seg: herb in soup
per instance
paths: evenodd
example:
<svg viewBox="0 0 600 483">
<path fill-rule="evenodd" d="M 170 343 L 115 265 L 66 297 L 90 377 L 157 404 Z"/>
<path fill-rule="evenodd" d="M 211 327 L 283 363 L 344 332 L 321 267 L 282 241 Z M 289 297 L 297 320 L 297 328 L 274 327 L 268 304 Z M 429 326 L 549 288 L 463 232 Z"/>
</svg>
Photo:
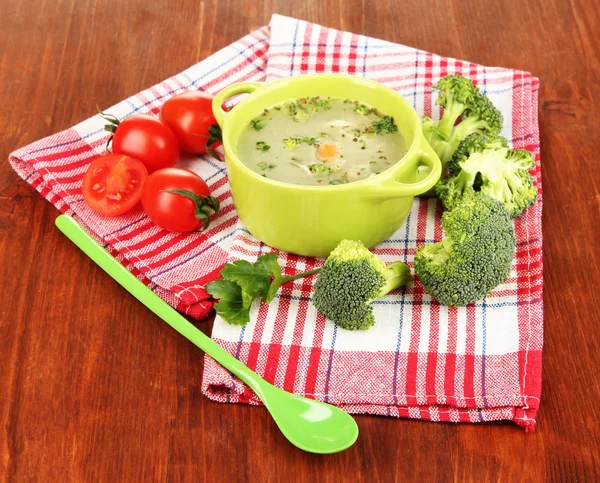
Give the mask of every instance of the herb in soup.
<svg viewBox="0 0 600 483">
<path fill-rule="evenodd" d="M 295 149 L 299 145 L 303 143 L 313 146 L 317 144 L 318 142 L 317 138 L 313 137 L 292 137 L 283 139 L 283 143 L 284 147 L 290 151 Z"/>
<path fill-rule="evenodd" d="M 263 129 L 264 127 L 264 125 L 260 123 L 263 121 L 263 120 L 259 118 L 255 118 L 250 121 L 250 125 L 254 130 L 259 131 Z"/>
<path fill-rule="evenodd" d="M 376 134 L 389 133 L 393 133 L 397 131 L 397 127 L 394 122 L 393 118 L 389 116 L 385 116 L 379 120 L 374 122 L 366 131 L 368 133 L 373 132 Z"/>
<path fill-rule="evenodd" d="M 344 184 L 365 179 L 383 172 L 402 158 L 406 151 L 405 142 L 395 123 L 393 118 L 362 102 L 330 97 L 306 97 L 287 101 L 264 110 L 255 117 L 241 133 L 237 147 L 238 156 L 249 168 L 262 175 L 286 183 L 321 186 Z"/>
<path fill-rule="evenodd" d="M 276 167 L 276 165 L 267 163 L 268 162 L 260 162 L 256 164 L 258 168 L 263 171 L 268 170 L 270 170 Z"/>
</svg>

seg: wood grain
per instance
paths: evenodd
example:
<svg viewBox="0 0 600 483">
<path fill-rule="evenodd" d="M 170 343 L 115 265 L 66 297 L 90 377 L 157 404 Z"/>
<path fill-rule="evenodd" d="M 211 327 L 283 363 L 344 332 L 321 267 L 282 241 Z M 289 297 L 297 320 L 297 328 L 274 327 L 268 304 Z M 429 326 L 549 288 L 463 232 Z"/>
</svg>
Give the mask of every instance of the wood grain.
<svg viewBox="0 0 600 483">
<path fill-rule="evenodd" d="M 348 0 L 291 2 L 281 0 L 233 1 L 0 0 L 0 188 L 0 476 L 3 481 L 316 481 L 590 481 L 600 480 L 600 357 L 598 230 L 600 226 L 598 160 L 600 93 L 600 18 L 595 0 L 482 0 L 410 2 Z M 107 107 L 189 66 L 268 21 L 273 11 L 479 63 L 528 70 L 541 79 L 540 108 L 544 192 L 545 328 L 543 399 L 536 432 L 528 435 L 512 424 L 454 425 L 358 416 L 361 435 L 356 445 L 342 454 L 327 456 L 308 455 L 287 444 L 263 409 L 209 402 L 200 393 L 203 355 L 127 294 L 53 228 L 57 210 L 17 177 L 6 161 L 11 150 L 73 125 L 93 114 L 96 106 Z M 199 324 L 208 333 L 209 322 Z"/>
</svg>

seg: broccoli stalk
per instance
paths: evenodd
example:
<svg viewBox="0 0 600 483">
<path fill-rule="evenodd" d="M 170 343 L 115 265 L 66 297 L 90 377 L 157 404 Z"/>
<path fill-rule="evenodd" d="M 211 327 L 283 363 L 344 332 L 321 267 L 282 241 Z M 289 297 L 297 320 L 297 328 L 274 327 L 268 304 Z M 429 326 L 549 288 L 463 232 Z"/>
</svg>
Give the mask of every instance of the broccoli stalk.
<svg viewBox="0 0 600 483">
<path fill-rule="evenodd" d="M 446 237 L 440 242 L 419 247 L 414 260 L 414 268 L 427 292 L 443 305 L 462 306 L 480 299 L 508 278 L 515 249 L 515 238 L 513 224 L 508 212 L 500 202 L 483 193 L 468 190 L 453 210 L 444 213 L 441 224 Z"/>
<path fill-rule="evenodd" d="M 450 75 L 441 79 L 434 88 L 440 93 L 436 102 L 444 108 L 443 115 L 439 121 L 434 121 L 426 117 L 423 118 L 423 132 L 426 138 L 442 162 L 442 173 L 445 174 L 447 166 L 455 150 L 462 140 L 472 133 L 487 133 L 495 135 L 502 130 L 503 118 L 501 113 L 492 103 L 470 80 L 458 75 Z"/>
<path fill-rule="evenodd" d="M 347 329 L 366 329 L 372 326 L 375 321 L 370 303 L 391 291 L 407 284 L 411 279 L 410 269 L 403 262 L 395 262 L 387 265 L 380 260 L 360 242 L 344 240 L 331 252 L 323 267 L 306 272 L 284 277 L 277 262 L 277 254 L 273 253 L 259 257 L 253 265 L 244 259 L 227 265 L 220 271 L 222 278 L 206 285 L 209 294 L 219 300 L 215 307 L 216 312 L 230 324 L 245 325 L 249 322 L 249 312 L 254 299 L 260 298 L 267 303 L 273 300 L 279 287 L 287 282 L 318 273 L 320 274 L 315 286 L 314 303 L 317 310 L 340 326 Z"/>
<path fill-rule="evenodd" d="M 386 270 L 384 276 L 386 280 L 385 284 L 379 291 L 376 299 L 380 298 L 386 295 L 390 292 L 406 285 L 412 280 L 409 267 L 401 261 L 397 261 L 391 263 L 386 266 Z M 373 299 L 368 302 L 371 303 Z"/>
<path fill-rule="evenodd" d="M 467 137 L 458 147 L 450 163 L 450 177 L 439 181 L 435 188 L 437 194 L 447 209 L 452 209 L 461 199 L 464 193 L 469 190 L 480 191 L 503 203 L 505 207 L 513 218 L 520 216 L 524 209 L 534 203 L 537 197 L 537 190 L 533 184 L 533 180 L 528 170 L 534 166 L 533 157 L 530 152 L 522 150 L 509 150 L 506 139 L 499 137 L 487 137 L 474 134 Z"/>
</svg>

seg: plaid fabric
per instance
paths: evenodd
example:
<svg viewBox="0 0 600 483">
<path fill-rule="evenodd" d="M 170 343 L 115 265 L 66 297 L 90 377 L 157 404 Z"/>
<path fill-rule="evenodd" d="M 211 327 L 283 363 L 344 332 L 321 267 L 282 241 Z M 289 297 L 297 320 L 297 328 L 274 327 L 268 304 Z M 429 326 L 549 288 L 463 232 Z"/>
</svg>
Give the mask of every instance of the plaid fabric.
<svg viewBox="0 0 600 483">
<path fill-rule="evenodd" d="M 266 379 L 285 389 L 339 405 L 347 411 L 443 421 L 481 421 L 508 419 L 533 430 L 541 389 L 542 309 L 541 197 L 516 223 L 517 251 L 510 278 L 485 299 L 464 308 L 441 307 L 426 294 L 418 279 L 404 290 L 387 296 L 374 304 L 377 323 L 371 331 L 358 333 L 341 330 L 317 313 L 310 302 L 313 280 L 300 280 L 284 287 L 271 305 L 259 304 L 252 311 L 251 323 L 245 328 L 231 326 L 216 317 L 212 338 Z M 537 116 L 538 80 L 525 72 L 485 67 L 276 15 L 268 28 L 261 28 L 183 72 L 106 110 L 120 118 L 136 113 L 157 114 L 162 103 L 171 95 L 193 88 L 215 93 L 232 82 L 271 80 L 287 76 L 316 72 L 342 72 L 368 77 L 388 85 L 407 98 L 419 112 L 438 118 L 440 113 L 430 86 L 445 74 L 458 73 L 472 78 L 505 114 L 504 134 L 516 146 L 534 151 L 537 163 L 534 175 L 541 194 Z M 166 232 L 153 225 L 139 208 L 121 217 L 109 219 L 89 211 L 80 193 L 82 177 L 88 164 L 103 152 L 108 135 L 102 130 L 104 121 L 96 115 L 74 127 L 11 153 L 10 161 L 17 173 L 63 212 L 71 214 L 118 259 L 171 305 L 197 319 L 209 314 L 213 304 L 204 289 L 206 282 L 216 278 L 223 263 L 238 259 L 253 259 L 272 250 L 252 237 L 237 220 L 223 165 L 210 159 L 182 156 L 179 165 L 200 173 L 223 206 L 207 232 L 181 235 Z M 416 245 L 441 239 L 440 218 L 442 211 L 436 200 L 416 200 L 406 224 L 373 251 L 386 261 L 401 259 L 411 265 Z M 259 404 L 257 397 L 246 387 L 207 356 L 203 384 L 204 393 L 213 400 Z M 279 253 L 279 261 L 287 275 L 320 265 L 320 260 Z"/>
<path fill-rule="evenodd" d="M 314 277 L 285 285 L 271 305 L 261 304 L 253 308 L 248 327 L 230 326 L 217 316 L 211 336 L 221 345 L 277 387 L 338 405 L 350 412 L 416 418 L 436 421 L 473 422 L 507 419 L 533 430 L 541 389 L 542 310 L 541 199 L 514 223 L 518 244 L 510 278 L 483 300 L 463 308 L 441 306 L 425 292 L 418 278 L 404 290 L 389 295 L 374 303 L 376 325 L 366 333 L 342 330 L 317 313 L 310 301 Z M 486 67 L 436 55 L 395 44 L 276 15 L 272 20 L 265 78 L 269 80 L 308 73 L 338 72 L 364 76 L 388 85 L 408 99 L 419 113 L 439 119 L 440 113 L 431 86 L 447 74 L 457 73 L 472 78 L 502 111 L 506 120 L 503 133 L 515 146 L 531 150 L 536 156 L 535 182 L 541 191 L 537 115 L 538 80 L 525 72 Z M 416 200 L 405 224 L 390 238 L 372 250 L 387 262 L 401 259 L 412 267 L 416 246 L 442 239 L 440 203 L 435 199 Z M 247 387 L 207 356 L 202 390 L 209 398 L 223 402 L 261 403 Z M 251 261 L 273 250 L 252 237 L 241 224 L 237 224 L 229 260 L 246 259 Z M 324 261 L 279 252 L 279 260 L 287 276 L 319 266 Z"/>
<path fill-rule="evenodd" d="M 86 205 L 81 193 L 83 175 L 91 162 L 104 153 L 109 134 L 103 130 L 105 122 L 98 114 L 78 125 L 13 152 L 9 159 L 15 171 L 61 211 L 75 217 L 89 233 L 98 240 L 133 273 L 172 306 L 196 319 L 204 318 L 211 312 L 214 302 L 204 289 L 205 283 L 218 277 L 218 272 L 227 259 L 233 239 L 237 218 L 232 202 L 224 165 L 210 158 L 182 155 L 178 165 L 196 171 L 208 184 L 212 193 L 221 202 L 221 210 L 205 233 L 175 234 L 160 229 L 147 218 L 140 206 L 123 216 L 112 218 L 97 215 Z M 232 82 L 265 80 L 266 51 L 269 38 L 267 27 L 262 27 L 190 68 L 105 110 L 121 119 L 130 115 L 141 113 L 157 115 L 163 102 L 173 95 L 191 89 L 203 90 L 215 94 Z"/>
</svg>

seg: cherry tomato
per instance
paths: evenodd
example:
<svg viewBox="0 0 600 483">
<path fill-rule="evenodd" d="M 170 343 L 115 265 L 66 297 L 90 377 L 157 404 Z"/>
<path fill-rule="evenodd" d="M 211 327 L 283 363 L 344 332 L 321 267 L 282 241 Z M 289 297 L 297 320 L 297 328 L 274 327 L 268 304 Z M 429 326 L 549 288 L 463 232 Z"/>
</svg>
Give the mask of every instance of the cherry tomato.
<svg viewBox="0 0 600 483">
<path fill-rule="evenodd" d="M 147 115 L 133 115 L 120 122 L 114 127 L 114 136 L 112 140 L 112 149 L 113 153 L 129 155 L 141 161 L 150 173 L 158 169 L 174 166 L 178 160 L 180 149 L 177 137 L 169 127 L 158 119 Z"/>
<path fill-rule="evenodd" d="M 162 107 L 160 116 L 162 121 L 170 127 L 177 136 L 182 151 L 194 154 L 202 154 L 206 152 L 206 143 L 209 136 L 209 126 L 217 122 L 212 112 L 212 103 L 213 97 L 209 94 L 199 91 L 188 91 L 177 95 L 167 100 Z"/>
<path fill-rule="evenodd" d="M 123 154 L 109 154 L 100 157 L 93 161 L 84 175 L 82 188 L 84 199 L 93 210 L 103 215 L 112 216 L 120 215 L 132 209 L 140 200 L 142 193 L 142 189 L 148 177 L 147 168 L 138 160 Z"/>
<path fill-rule="evenodd" d="M 166 168 L 157 171 L 150 175 L 144 187 L 141 200 L 145 212 L 152 221 L 163 229 L 176 232 L 187 232 L 201 228 L 205 229 L 209 223 L 209 215 L 216 213 L 219 208 L 219 203 L 214 197 L 209 196 L 210 192 L 208 186 L 201 177 L 189 170 L 177 168 Z"/>
</svg>

